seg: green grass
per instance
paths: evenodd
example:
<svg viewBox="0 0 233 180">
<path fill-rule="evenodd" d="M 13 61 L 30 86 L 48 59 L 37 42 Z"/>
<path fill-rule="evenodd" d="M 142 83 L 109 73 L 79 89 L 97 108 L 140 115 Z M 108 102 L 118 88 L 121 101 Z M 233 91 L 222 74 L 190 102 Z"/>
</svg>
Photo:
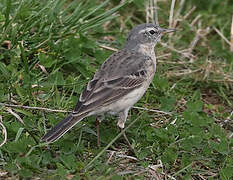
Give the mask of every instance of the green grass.
<svg viewBox="0 0 233 180">
<path fill-rule="evenodd" d="M 116 125 L 115 117 L 106 117 L 100 126 L 101 140 L 101 147 L 97 149 L 96 138 L 95 117 L 86 118 L 83 122 L 75 126 L 70 132 L 53 144 L 46 145 L 39 142 L 40 138 L 54 125 L 66 116 L 66 113 L 34 109 L 7 107 L 3 104 L 11 104 L 60 110 L 72 110 L 84 86 L 102 63 L 113 51 L 100 47 L 105 46 L 120 49 L 123 45 L 128 32 L 134 25 L 146 22 L 146 16 L 144 2 L 137 0 L 123 4 L 113 0 L 100 2 L 88 1 L 37 1 L 31 0 L 23 1 L 1 0 L 0 8 L 0 119 L 7 131 L 7 141 L 0 149 L 0 179 L 24 179 L 37 177 L 44 179 L 147 179 L 155 178 L 166 179 L 233 179 L 233 143 L 232 138 L 233 120 L 233 56 L 229 49 L 229 45 L 218 35 L 214 28 L 218 29 L 223 35 L 229 39 L 233 7 L 231 0 L 219 1 L 185 1 L 182 11 L 176 16 L 181 1 L 177 0 L 174 10 L 174 18 L 177 22 L 177 32 L 163 38 L 161 43 L 155 49 L 158 60 L 157 72 L 150 88 L 136 106 L 144 109 L 132 109 L 126 125 L 126 132 L 135 150 L 136 155 L 131 155 Z M 159 1 L 157 11 L 159 23 L 162 27 L 168 27 L 171 1 Z M 192 50 L 187 51 L 196 37 L 198 42 L 192 46 Z M 184 17 L 195 6 L 194 10 L 185 20 Z M 166 114 L 150 111 L 156 109 L 170 114 Z M 200 38 L 196 36 L 197 32 L 201 33 Z M 0 143 L 5 137 L 1 135 Z M 192 21 L 198 16 L 197 22 Z M 24 123 L 20 122 L 20 117 Z"/>
</svg>

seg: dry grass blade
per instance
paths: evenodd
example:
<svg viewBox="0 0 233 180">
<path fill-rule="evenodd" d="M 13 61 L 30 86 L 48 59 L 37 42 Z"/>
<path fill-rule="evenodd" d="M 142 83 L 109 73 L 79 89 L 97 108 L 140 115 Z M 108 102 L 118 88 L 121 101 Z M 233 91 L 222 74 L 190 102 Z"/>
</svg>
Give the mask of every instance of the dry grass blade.
<svg viewBox="0 0 233 180">
<path fill-rule="evenodd" d="M 172 113 L 158 110 L 151 109 L 139 107 L 134 106 L 131 108 L 137 109 L 144 110 L 152 112 L 160 113 L 168 115 L 171 115 Z"/>
<path fill-rule="evenodd" d="M 110 47 L 103 45 L 99 45 L 100 47 L 105 49 L 110 50 L 116 52 L 118 51 L 118 49 L 111 47 Z"/>
<path fill-rule="evenodd" d="M 17 118 L 15 119 L 18 119 L 23 125 L 24 123 L 24 122 L 20 116 L 16 113 L 12 111 L 12 109 L 7 107 L 6 110 L 7 111 L 15 117 Z"/>
<path fill-rule="evenodd" d="M 4 140 L 3 141 L 0 145 L 1 148 L 6 142 L 7 140 L 7 131 L 5 127 L 2 122 L 2 116 L 0 116 L 0 125 L 2 128 L 2 132 L 4 136 Z"/>
<path fill-rule="evenodd" d="M 150 0 L 150 8 L 151 12 L 150 10 L 151 14 L 152 22 L 157 24 L 158 26 L 159 24 L 158 20 L 158 16 L 157 9 L 158 9 L 157 6 L 157 0 Z"/>
<path fill-rule="evenodd" d="M 221 38 L 230 46 L 231 46 L 231 42 L 219 31 L 215 26 L 214 29 Z"/>
<path fill-rule="evenodd" d="M 114 157 L 125 159 L 134 160 L 135 161 L 139 161 L 137 158 L 132 156 L 126 155 L 126 152 L 122 151 L 115 151 L 111 150 L 107 150 L 105 151 L 109 152 L 109 157 L 108 161 L 107 161 L 108 163 L 110 158 L 111 159 L 114 154 Z"/>
<path fill-rule="evenodd" d="M 177 53 L 183 55 L 181 56 L 185 57 L 189 59 L 194 58 L 194 56 L 193 55 L 189 53 L 189 49 L 178 50 L 171 46 L 170 46 L 167 44 L 163 42 L 160 42 L 160 44 L 164 47 L 168 48 L 168 49 L 173 51 Z"/>
<path fill-rule="evenodd" d="M 199 29 L 197 30 L 194 38 L 190 44 L 189 51 L 190 55 L 191 54 L 193 50 L 196 46 L 201 37 L 205 37 L 210 31 L 210 28 L 208 27 L 205 29 Z"/>
<path fill-rule="evenodd" d="M 110 155 L 106 163 L 107 164 L 109 164 L 115 152 L 116 151 L 110 151 Z"/>
<path fill-rule="evenodd" d="M 137 158 L 132 156 L 124 155 L 119 154 L 118 156 L 117 154 L 117 157 L 124 158 L 124 159 L 128 159 L 136 161 L 138 161 L 138 159 Z"/>
<path fill-rule="evenodd" d="M 192 52 L 200 38 L 200 33 L 201 29 L 198 29 L 192 42 L 190 43 L 189 52 L 190 54 Z"/>
<path fill-rule="evenodd" d="M 179 17 L 181 16 L 181 12 L 182 12 L 184 6 L 185 0 L 181 0 L 179 4 L 179 7 L 175 15 L 175 19 L 173 24 L 173 28 L 175 28 L 177 25 L 178 21 L 180 21 Z"/>
<path fill-rule="evenodd" d="M 175 73 L 176 72 L 171 73 L 173 72 L 169 73 L 166 74 L 169 76 L 181 76 L 191 74 L 196 73 L 201 71 L 201 69 L 191 70 L 189 69 L 185 70 L 186 69 L 180 71 Z"/>
<path fill-rule="evenodd" d="M 156 57 L 156 59 L 159 59 L 164 58 L 172 55 L 170 54 L 172 53 L 166 53 L 168 54 L 164 54 Z M 158 62 L 164 62 L 159 60 L 158 60 Z"/>
<path fill-rule="evenodd" d="M 195 17 L 195 19 L 191 22 L 190 26 L 193 27 L 198 21 L 201 17 L 200 13 L 199 15 Z"/>
<path fill-rule="evenodd" d="M 174 9 L 176 1 L 177 0 L 172 0 L 171 5 L 169 19 L 169 28 L 174 28 L 174 18 L 173 20 L 174 14 Z M 173 34 L 174 33 L 169 33 L 168 37 L 169 35 L 169 39 L 168 43 L 171 44 L 171 38 Z"/>
<path fill-rule="evenodd" d="M 181 0 L 179 4 L 179 7 L 176 13 L 175 18 L 178 18 L 178 15 L 179 17 L 182 11 L 184 6 L 185 0 Z"/>
<path fill-rule="evenodd" d="M 170 11 L 169 20 L 169 28 L 173 28 L 173 23 L 174 9 L 176 0 L 172 0 Z"/>
<path fill-rule="evenodd" d="M 0 103 L 1 106 L 10 107 L 15 108 L 30 109 L 37 110 L 41 110 L 51 112 L 59 112 L 63 113 L 72 112 L 72 111 L 61 110 L 49 109 L 50 108 L 36 107 L 27 106 L 19 105 L 14 105 L 10 104 Z"/>
<path fill-rule="evenodd" d="M 152 1 L 154 2 L 154 16 L 155 22 L 158 26 L 159 25 L 158 16 L 158 11 L 157 13 L 158 8 L 157 4 L 157 0 Z"/>
<path fill-rule="evenodd" d="M 231 30 L 231 36 L 230 47 L 230 51 L 233 52 L 233 15 L 232 17 Z"/>
<path fill-rule="evenodd" d="M 150 15 L 150 10 L 149 12 L 150 6 L 150 1 L 147 1 L 145 6 L 146 8 L 145 7 L 146 13 L 146 23 L 149 23 Z"/>
<path fill-rule="evenodd" d="M 40 107 L 22 106 L 24 105 L 14 105 L 2 103 L 0 103 L 0 105 L 7 107 L 18 108 L 26 109 L 41 110 L 51 112 L 56 112 L 65 113 L 69 112 L 69 113 L 73 111 L 59 110 L 46 108 Z M 134 109 L 139 109 L 148 111 L 153 112 L 165 114 L 170 115 L 172 114 L 169 112 L 167 112 L 156 110 L 145 108 L 133 106 Z M 10 109 L 8 112 L 10 111 L 14 113 L 11 109 L 9 108 L 7 109 Z M 16 112 L 15 114 L 17 115 Z M 19 118 L 21 119 L 20 116 Z"/>
<path fill-rule="evenodd" d="M 49 74 L 44 66 L 39 64 L 38 62 L 35 66 L 35 68 L 40 68 L 44 74 L 45 73 L 47 76 Z"/>
<path fill-rule="evenodd" d="M 188 10 L 186 14 L 183 19 L 185 20 L 186 19 L 196 10 L 196 6 L 192 7 L 192 9 Z"/>
<path fill-rule="evenodd" d="M 156 24 L 159 25 L 158 19 L 158 15 L 157 10 L 158 9 L 157 4 L 157 0 L 148 0 L 150 1 L 146 2 L 146 23 L 150 23 L 151 22 Z"/>
</svg>

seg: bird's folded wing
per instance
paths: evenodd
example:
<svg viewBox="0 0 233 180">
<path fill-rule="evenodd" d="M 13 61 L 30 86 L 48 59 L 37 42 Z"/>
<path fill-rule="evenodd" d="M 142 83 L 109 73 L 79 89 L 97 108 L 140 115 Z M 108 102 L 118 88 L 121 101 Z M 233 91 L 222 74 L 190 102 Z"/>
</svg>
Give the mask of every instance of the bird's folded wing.
<svg viewBox="0 0 233 180">
<path fill-rule="evenodd" d="M 120 77 L 112 80 L 99 82 L 99 83 L 95 85 L 92 89 L 85 88 L 78 102 L 74 111 L 74 115 L 76 111 L 78 114 L 88 112 L 100 107 L 109 105 L 109 104 L 113 103 L 142 85 L 146 79 L 143 77 L 136 76 L 130 75 L 132 76 Z"/>
<path fill-rule="evenodd" d="M 148 72 L 147 73 L 148 67 L 152 65 L 152 61 L 151 58 L 142 54 L 135 52 L 120 51 L 110 57 L 101 67 L 94 77 L 88 84 L 83 91 L 77 104 L 74 111 L 74 114 L 86 113 L 103 106 L 106 106 L 120 99 L 124 96 L 131 92 L 135 89 L 143 85 L 143 83 L 147 80 Z"/>
</svg>

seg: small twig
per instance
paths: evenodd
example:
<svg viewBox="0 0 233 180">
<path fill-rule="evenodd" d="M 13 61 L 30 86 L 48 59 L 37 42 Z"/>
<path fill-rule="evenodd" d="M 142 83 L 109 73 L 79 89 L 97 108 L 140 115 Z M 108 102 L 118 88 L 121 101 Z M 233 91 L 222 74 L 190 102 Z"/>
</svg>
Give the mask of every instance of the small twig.
<svg viewBox="0 0 233 180">
<path fill-rule="evenodd" d="M 118 49 L 110 47 L 103 45 L 99 44 L 99 46 L 105 49 L 117 52 L 118 50 Z"/>
<path fill-rule="evenodd" d="M 115 151 L 109 150 L 105 150 L 110 153 L 110 157 L 112 158 L 112 155 L 115 154 L 114 156 L 117 157 L 121 158 L 128 159 L 136 161 L 137 161 L 139 160 L 135 157 L 126 155 L 121 152 L 121 153 Z"/>
<path fill-rule="evenodd" d="M 7 111 L 15 117 L 17 118 L 15 119 L 18 119 L 23 125 L 24 123 L 24 122 L 20 116 L 16 113 L 12 111 L 13 110 L 7 107 L 6 110 Z"/>
<path fill-rule="evenodd" d="M 0 103 L 1 106 L 9 107 L 16 108 L 28 109 L 39 110 L 47 111 L 52 112 L 59 112 L 64 113 L 71 112 L 73 111 L 59 110 L 52 109 L 40 107 L 33 107 L 29 106 L 17 105 L 10 104 Z"/>
<path fill-rule="evenodd" d="M 109 163 L 111 160 L 115 152 L 116 151 L 110 151 L 110 155 L 108 160 L 107 160 L 106 164 L 110 164 Z"/>
<path fill-rule="evenodd" d="M 169 115 L 173 114 L 171 112 L 167 112 L 158 110 L 156 110 L 145 108 L 133 106 L 132 108 L 137 109 L 144 110 L 152 112 L 160 113 Z"/>
<path fill-rule="evenodd" d="M 3 141 L 0 145 L 1 148 L 6 142 L 7 140 L 7 131 L 5 127 L 2 122 L 2 117 L 0 114 L 0 125 L 2 128 L 2 132 L 4 136 L 4 140 Z"/>
<path fill-rule="evenodd" d="M 35 110 L 39 110 L 51 112 L 56 112 L 67 113 L 67 112 L 71 113 L 72 111 L 63 110 L 49 109 L 50 108 L 36 107 L 27 106 L 19 105 L 14 105 L 10 104 L 0 103 L 1 106 L 16 108 L 31 109 Z M 161 113 L 171 115 L 171 113 L 162 111 L 149 109 L 140 107 L 133 106 L 134 109 L 138 109 L 154 112 Z"/>
<path fill-rule="evenodd" d="M 23 125 L 24 123 L 24 122 L 22 118 L 16 113 L 11 110 L 13 109 L 7 108 L 10 106 L 6 107 L 6 111 L 7 111 L 15 117 L 17 118 L 15 119 L 18 119 Z M 32 131 L 30 131 L 25 128 L 25 129 L 32 137 L 37 144 L 39 143 L 37 139 L 35 137 L 31 132 Z M 0 104 L 4 104 L 2 103 L 0 103 Z"/>
<path fill-rule="evenodd" d="M 213 27 L 214 29 L 217 33 L 227 44 L 231 46 L 231 42 L 219 31 L 216 27 Z"/>
<path fill-rule="evenodd" d="M 135 157 L 126 155 L 118 154 L 120 155 L 116 155 L 117 157 L 130 159 L 136 161 L 137 161 L 139 160 Z"/>
</svg>

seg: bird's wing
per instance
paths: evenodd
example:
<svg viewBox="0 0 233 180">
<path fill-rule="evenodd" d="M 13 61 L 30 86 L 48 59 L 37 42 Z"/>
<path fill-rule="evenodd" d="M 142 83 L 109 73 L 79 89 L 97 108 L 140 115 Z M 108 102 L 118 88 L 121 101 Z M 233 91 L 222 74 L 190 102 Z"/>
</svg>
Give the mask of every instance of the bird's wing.
<svg viewBox="0 0 233 180">
<path fill-rule="evenodd" d="M 148 66 L 152 66 L 152 60 L 150 57 L 134 52 L 129 52 L 121 51 L 109 57 L 111 58 L 106 60 L 94 77 L 88 84 L 83 91 L 73 113 L 74 114 L 80 114 L 88 112 L 99 107 L 106 106 L 118 100 L 135 89 L 141 86 L 147 79 L 148 74 L 147 69 L 148 71 Z"/>
</svg>

